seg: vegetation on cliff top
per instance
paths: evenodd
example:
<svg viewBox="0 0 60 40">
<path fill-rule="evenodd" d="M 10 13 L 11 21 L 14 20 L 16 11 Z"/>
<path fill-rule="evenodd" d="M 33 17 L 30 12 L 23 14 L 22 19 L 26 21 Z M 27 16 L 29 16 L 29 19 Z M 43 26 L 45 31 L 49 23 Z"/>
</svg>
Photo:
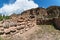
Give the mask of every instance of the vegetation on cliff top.
<svg viewBox="0 0 60 40">
<path fill-rule="evenodd" d="M 11 17 L 7 16 L 3 15 L 4 16 L 0 15 L 0 21 L 2 21 L 4 19 L 9 19 Z"/>
</svg>

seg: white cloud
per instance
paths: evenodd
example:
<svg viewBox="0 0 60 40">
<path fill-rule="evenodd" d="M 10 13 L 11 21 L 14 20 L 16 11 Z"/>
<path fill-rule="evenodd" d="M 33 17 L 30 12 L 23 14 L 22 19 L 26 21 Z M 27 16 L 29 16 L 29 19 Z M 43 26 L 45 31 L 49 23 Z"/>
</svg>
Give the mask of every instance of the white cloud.
<svg viewBox="0 0 60 40">
<path fill-rule="evenodd" d="M 25 10 L 29 10 L 28 9 L 39 7 L 38 6 L 36 3 L 35 4 L 33 0 L 27 1 L 29 0 L 15 0 L 17 1 L 13 4 L 8 4 L 10 5 L 3 4 L 5 5 L 1 8 L 0 9 L 0 13 L 5 13 L 7 15 L 11 15 L 11 14 L 16 12 L 16 13 L 20 12 L 20 13 Z"/>
</svg>

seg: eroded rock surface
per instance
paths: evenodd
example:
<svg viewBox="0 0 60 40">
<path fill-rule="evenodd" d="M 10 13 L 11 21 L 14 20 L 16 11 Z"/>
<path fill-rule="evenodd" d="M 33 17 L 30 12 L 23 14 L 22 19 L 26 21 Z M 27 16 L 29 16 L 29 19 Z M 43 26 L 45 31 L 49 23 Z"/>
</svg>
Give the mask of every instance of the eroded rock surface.
<svg viewBox="0 0 60 40">
<path fill-rule="evenodd" d="M 60 29 L 60 12 L 59 12 L 60 11 L 60 8 L 59 7 L 53 6 L 46 9 L 45 8 L 36 8 L 36 9 L 30 9 L 30 10 L 28 10 L 21 13 L 21 14 L 18 14 L 16 15 L 16 14 L 13 14 L 10 16 L 12 18 L 7 20 L 0 21 L 0 34 L 2 37 L 10 37 L 10 36 L 13 37 L 13 36 L 16 36 L 18 34 L 19 36 L 22 36 L 22 35 L 25 37 L 27 35 L 30 33 L 34 32 L 33 29 L 35 30 L 36 27 L 37 27 L 37 25 L 49 25 L 52 24 L 55 25 L 55 27 L 57 27 L 58 29 Z M 19 38 L 18 40 L 20 40 Z M 29 32 L 28 32 L 29 31 Z M 27 33 L 26 33 L 27 32 Z M 27 33 L 28 33 L 28 34 Z M 47 35 L 47 34 L 46 34 Z M 45 36 L 44 37 L 45 37 Z M 25 39 L 24 40 L 25 40 Z"/>
<path fill-rule="evenodd" d="M 8 34 L 10 35 L 14 34 L 13 35 L 17 33 L 18 33 L 22 34 L 30 29 L 35 26 L 37 25 L 32 23 L 36 22 L 34 21 L 36 20 L 32 19 L 31 20 L 26 18 L 20 17 L 18 18 L 16 18 L 14 22 L 13 19 L 7 20 L 3 20 L 3 23 L 0 23 L 0 35 L 2 36 L 3 35 L 8 36 Z"/>
</svg>

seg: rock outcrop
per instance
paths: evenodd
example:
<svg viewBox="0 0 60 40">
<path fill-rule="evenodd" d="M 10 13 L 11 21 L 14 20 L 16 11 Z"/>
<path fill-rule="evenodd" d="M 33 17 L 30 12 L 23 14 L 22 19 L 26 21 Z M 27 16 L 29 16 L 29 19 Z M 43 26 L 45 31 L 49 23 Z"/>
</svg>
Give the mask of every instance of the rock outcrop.
<svg viewBox="0 0 60 40">
<path fill-rule="evenodd" d="M 60 22 L 60 11 L 59 13 L 60 9 L 59 10 L 60 7 L 54 6 L 51 7 L 47 8 L 48 9 L 42 8 L 38 8 L 32 9 L 25 11 L 20 14 L 14 14 L 10 16 L 11 18 L 11 19 L 0 21 L 0 35 L 5 35 L 6 37 L 9 33 L 9 35 L 13 35 L 17 33 L 23 34 L 25 32 L 31 29 L 31 28 L 36 26 L 37 25 L 45 25 L 43 24 L 48 25 L 49 25 L 53 23 L 55 25 L 56 25 L 57 28 L 60 29 L 60 24 L 59 26 Z"/>
<path fill-rule="evenodd" d="M 22 34 L 30 29 L 35 26 L 37 25 L 33 23 L 35 23 L 34 17 L 33 19 L 26 18 L 22 16 L 20 18 L 19 15 L 16 19 L 14 18 L 7 20 L 3 20 L 0 24 L 0 35 L 3 36 L 13 35 L 17 33 L 18 33 Z M 3 23 L 2 24 L 2 22 L 3 22 Z"/>
</svg>

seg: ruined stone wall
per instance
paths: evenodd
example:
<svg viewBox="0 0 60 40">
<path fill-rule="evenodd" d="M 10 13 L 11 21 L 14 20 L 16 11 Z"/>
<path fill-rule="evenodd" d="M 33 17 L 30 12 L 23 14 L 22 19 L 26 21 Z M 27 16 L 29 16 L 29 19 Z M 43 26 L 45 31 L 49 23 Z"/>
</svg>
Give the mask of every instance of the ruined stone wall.
<svg viewBox="0 0 60 40">
<path fill-rule="evenodd" d="M 35 19 L 31 19 L 22 17 L 21 15 L 21 17 L 17 16 L 19 17 L 15 19 L 15 22 L 13 19 L 1 21 L 0 24 L 0 35 L 2 36 L 6 36 L 13 35 L 17 33 L 18 33 L 22 34 L 30 29 L 35 26 L 36 26 L 35 21 Z"/>
<path fill-rule="evenodd" d="M 22 14 L 17 15 L 13 16 L 15 15 L 11 15 L 11 19 L 7 20 L 0 21 L 0 35 L 3 36 L 13 35 L 17 33 L 23 34 L 23 33 L 27 31 L 33 27 L 35 27 L 37 25 L 50 25 L 51 23 L 56 24 L 56 27 L 60 28 L 60 17 L 59 19 L 57 15 L 57 19 L 56 16 L 54 20 L 54 18 L 49 18 L 49 16 L 53 15 L 57 12 L 55 12 L 56 10 L 53 12 L 54 14 L 50 13 L 50 11 L 49 9 L 39 8 L 35 8 L 37 9 L 32 9 L 22 12 Z M 48 9 L 49 11 L 47 11 Z M 58 12 L 60 11 L 56 11 Z M 51 12 L 54 10 L 50 9 L 53 10 Z M 58 14 L 59 14 L 60 13 L 58 13 Z"/>
</svg>

